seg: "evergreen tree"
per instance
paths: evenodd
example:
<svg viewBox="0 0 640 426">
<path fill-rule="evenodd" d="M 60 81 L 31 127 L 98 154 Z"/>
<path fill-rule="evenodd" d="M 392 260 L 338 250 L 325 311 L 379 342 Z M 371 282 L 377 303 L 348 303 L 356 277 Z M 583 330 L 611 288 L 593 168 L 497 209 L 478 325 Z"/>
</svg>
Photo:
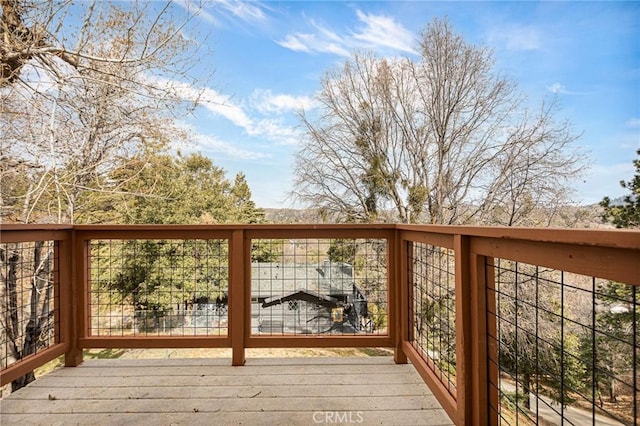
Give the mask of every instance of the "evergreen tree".
<svg viewBox="0 0 640 426">
<path fill-rule="evenodd" d="M 224 170 L 214 165 L 210 159 L 200 153 L 174 156 L 164 153 L 143 153 L 134 161 L 130 161 L 112 174 L 111 179 L 118 182 L 126 182 L 125 190 L 114 202 L 120 215 L 117 221 L 128 223 L 153 224 L 176 224 L 257 223 L 263 221 L 264 213 L 251 198 L 251 192 L 242 172 L 237 176 L 233 184 L 226 178 Z"/>
<path fill-rule="evenodd" d="M 596 387 L 598 394 L 605 388 L 610 402 L 617 402 L 617 395 L 621 387 L 629 387 L 620 377 L 633 374 L 633 358 L 635 325 L 640 321 L 640 311 L 637 286 L 610 281 L 598 286 L 598 304 L 600 308 L 595 316 L 598 333 L 594 339 L 585 335 L 583 345 L 585 353 L 595 358 L 595 364 L 588 367 L 585 375 L 587 382 Z M 622 203 L 613 204 L 609 197 L 604 197 L 600 205 L 604 208 L 603 219 L 619 228 L 640 228 L 640 157 L 634 160 L 635 174 L 631 181 L 620 181 L 621 186 L 631 192 L 623 197 Z M 636 152 L 640 156 L 640 149 Z"/>
<path fill-rule="evenodd" d="M 236 175 L 234 184 L 231 189 L 231 200 L 233 207 L 233 211 L 234 219 L 241 223 L 259 223 L 264 222 L 265 214 L 263 210 L 259 208 L 257 208 L 255 202 L 251 199 L 252 194 L 244 174 L 241 172 Z"/>
<path fill-rule="evenodd" d="M 188 301 L 225 299 L 228 289 L 228 246 L 225 240 L 126 240 L 120 245 L 96 246 L 93 260 L 105 263 L 93 269 L 106 272 L 97 274 L 92 280 L 117 303 L 133 306 L 138 326 L 142 331 L 158 327 L 160 319 L 171 315 L 171 311 Z M 188 224 L 255 223 L 262 221 L 265 215 L 251 198 L 251 192 L 243 174 L 238 174 L 233 183 L 225 177 L 224 170 L 214 165 L 210 159 L 199 153 L 175 156 L 149 151 L 126 163 L 110 175 L 109 180 L 124 184 L 125 191 L 118 195 L 99 201 L 112 207 L 112 220 L 137 224 Z M 258 247 L 260 260 L 272 261 L 277 257 L 268 247 Z M 120 271 L 109 275 L 110 270 Z"/>
</svg>

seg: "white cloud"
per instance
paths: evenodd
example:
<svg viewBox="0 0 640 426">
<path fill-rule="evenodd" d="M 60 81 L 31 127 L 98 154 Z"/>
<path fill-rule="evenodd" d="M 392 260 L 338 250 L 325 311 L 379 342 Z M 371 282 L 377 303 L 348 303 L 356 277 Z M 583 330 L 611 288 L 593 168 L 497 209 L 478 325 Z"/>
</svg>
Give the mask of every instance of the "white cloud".
<svg viewBox="0 0 640 426">
<path fill-rule="evenodd" d="M 557 82 L 556 82 L 551 85 L 547 87 L 547 90 L 555 94 L 570 95 L 585 95 L 589 93 L 587 92 L 573 91 L 567 89 L 566 86 L 561 83 Z"/>
<path fill-rule="evenodd" d="M 281 46 L 294 51 L 310 52 L 311 50 L 309 46 L 310 43 L 304 38 L 313 37 L 312 34 L 299 34 L 287 35 L 283 40 L 276 42 Z"/>
<path fill-rule="evenodd" d="M 250 2 L 239 0 L 214 0 L 208 3 L 212 4 L 211 9 L 215 11 L 218 15 L 239 19 L 245 22 L 261 22 L 267 20 L 267 16 L 264 12 L 263 7 L 259 2 Z M 205 10 L 205 6 L 192 0 L 175 0 L 173 1 L 188 12 L 193 14 L 212 24 L 218 24 L 219 22 L 214 13 Z"/>
<path fill-rule="evenodd" d="M 549 91 L 553 93 L 564 93 L 566 90 L 565 86 L 560 83 L 556 82 L 557 83 L 554 83 L 550 86 L 548 88 Z"/>
<path fill-rule="evenodd" d="M 510 50 L 524 51 L 531 50 L 539 50 L 542 46 L 542 40 L 539 32 L 535 27 L 515 24 L 504 25 L 492 30 L 489 35 L 489 42 L 493 44 L 500 44 Z"/>
<path fill-rule="evenodd" d="M 211 112 L 228 120 L 236 126 L 242 128 L 248 136 L 263 137 L 280 144 L 293 144 L 297 143 L 297 132 L 292 128 L 284 124 L 281 119 L 276 118 L 262 119 L 252 117 L 240 106 L 233 103 L 228 97 L 221 95 L 210 89 L 207 88 L 201 99 L 201 104 Z"/>
<path fill-rule="evenodd" d="M 307 96 L 297 97 L 285 94 L 273 95 L 270 90 L 255 91 L 248 101 L 246 107 L 233 101 L 230 97 L 210 88 L 198 88 L 184 82 L 159 78 L 154 76 L 145 76 L 140 78 L 158 91 L 168 96 L 195 103 L 216 116 L 220 116 L 242 130 L 248 135 L 254 137 L 261 137 L 276 143 L 286 145 L 296 144 L 299 139 L 299 133 L 295 128 L 284 123 L 284 115 L 302 107 L 313 109 L 313 100 Z M 206 140 L 212 146 L 219 146 L 216 141 Z"/>
<path fill-rule="evenodd" d="M 216 115 L 222 116 L 237 126 L 247 129 L 252 128 L 252 121 L 240 107 L 232 102 L 229 96 L 222 94 L 211 88 L 201 88 L 195 87 L 188 83 L 175 80 L 170 80 L 152 76 L 142 76 L 141 80 L 147 82 L 150 86 L 163 91 L 170 96 L 176 97 L 186 101 L 197 103 Z"/>
<path fill-rule="evenodd" d="M 630 118 L 626 123 L 627 126 L 633 128 L 640 128 L 640 118 Z"/>
<path fill-rule="evenodd" d="M 253 124 L 251 119 L 240 106 L 234 104 L 228 96 L 223 95 L 212 89 L 206 88 L 202 93 L 199 100 L 199 104 L 203 106 L 212 113 L 223 117 L 239 127 L 243 128 L 249 132 L 252 128 Z"/>
<path fill-rule="evenodd" d="M 187 135 L 187 142 L 174 143 L 173 149 L 189 152 L 200 151 L 219 153 L 231 158 L 246 160 L 254 160 L 267 158 L 271 158 L 271 154 L 242 149 L 232 144 L 221 140 L 214 135 L 205 134 L 198 131 L 194 126 L 184 122 L 177 123 L 179 129 Z"/>
<path fill-rule="evenodd" d="M 263 153 L 241 149 L 229 143 L 221 141 L 214 136 L 198 133 L 193 135 L 194 138 L 200 146 L 209 151 L 220 153 L 228 156 L 234 158 L 246 160 L 254 160 L 267 158 L 271 158 L 270 154 Z"/>
<path fill-rule="evenodd" d="M 356 14 L 359 21 L 364 25 L 360 28 L 354 30 L 345 35 L 341 35 L 313 20 L 308 20 L 314 32 L 298 32 L 288 35 L 281 40 L 275 42 L 283 47 L 296 51 L 311 53 L 327 53 L 342 56 L 349 56 L 351 51 L 361 48 L 365 48 L 377 50 L 388 49 L 416 54 L 413 48 L 413 35 L 394 19 L 383 15 L 370 14 L 357 10 Z"/>
<path fill-rule="evenodd" d="M 287 145 L 296 144 L 299 138 L 298 133 L 295 129 L 285 124 L 281 118 L 260 118 L 253 116 L 239 105 L 233 103 L 230 98 L 211 89 L 205 89 L 200 98 L 200 104 L 212 113 L 216 115 L 221 116 L 245 131 L 247 135 L 255 137 L 262 137 L 277 143 Z M 269 113 L 280 114 L 284 113 L 298 103 L 304 103 L 304 98 L 297 99 L 291 96 L 285 95 L 277 95 L 271 99 L 267 98 L 266 103 L 262 105 L 263 110 L 255 109 L 264 114 Z"/>
<path fill-rule="evenodd" d="M 214 0 L 215 7 L 221 7 L 229 12 L 233 15 L 247 22 L 254 21 L 262 21 L 266 19 L 266 16 L 258 2 L 252 2 L 240 0 Z"/>
<path fill-rule="evenodd" d="M 396 50 L 414 54 L 417 52 L 413 49 L 414 39 L 414 35 L 398 23 L 391 18 L 381 15 L 367 14 L 357 9 L 357 16 L 359 20 L 365 24 L 365 27 L 353 35 L 354 39 L 362 41 L 372 46 L 382 46 L 389 47 Z"/>
<path fill-rule="evenodd" d="M 296 128 L 286 125 L 281 118 L 273 118 L 271 119 L 265 119 L 259 120 L 253 130 L 255 136 L 265 136 L 270 139 L 281 145 L 297 145 L 301 137 L 299 132 Z"/>
<path fill-rule="evenodd" d="M 287 112 L 294 112 L 302 110 L 308 111 L 314 109 L 316 106 L 314 99 L 308 96 L 298 96 L 298 97 L 286 94 L 274 94 L 269 90 L 255 90 L 251 97 L 251 105 L 263 114 L 274 113 L 281 114 Z"/>
<path fill-rule="evenodd" d="M 335 33 L 312 21 L 311 24 L 315 29 L 317 33 L 296 33 L 287 35 L 284 40 L 276 42 L 286 48 L 296 51 L 326 53 L 335 54 L 341 56 L 349 56 L 351 52 L 345 47 L 347 44 L 347 40 L 340 37 Z"/>
</svg>

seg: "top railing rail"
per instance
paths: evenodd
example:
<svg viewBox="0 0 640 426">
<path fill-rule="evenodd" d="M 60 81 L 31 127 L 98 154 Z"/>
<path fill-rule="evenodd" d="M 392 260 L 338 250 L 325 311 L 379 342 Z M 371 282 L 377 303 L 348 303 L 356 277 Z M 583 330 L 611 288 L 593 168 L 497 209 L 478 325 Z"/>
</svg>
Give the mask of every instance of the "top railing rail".
<svg viewBox="0 0 640 426">
<path fill-rule="evenodd" d="M 640 287 L 640 230 L 520 228 L 398 224 L 131 225 L 26 225 L 0 224 L 0 245 L 24 242 L 56 241 L 60 319 L 55 348 L 21 361 L 2 371 L 2 384 L 64 352 L 67 366 L 80 364 L 84 347 L 111 347 L 224 346 L 233 348 L 232 364 L 243 365 L 245 347 L 344 346 L 385 346 L 394 348 L 396 362 L 407 362 L 407 355 L 457 424 L 501 423 L 507 402 L 519 404 L 518 395 L 531 393 L 518 368 L 503 363 L 501 345 L 510 326 L 522 335 L 533 332 L 518 322 L 512 323 L 508 303 L 560 318 L 561 323 L 579 324 L 597 337 L 600 332 L 595 322 L 603 309 L 593 309 L 591 324 L 570 316 L 568 309 L 550 313 L 545 305 L 517 293 L 533 281 L 542 286 L 557 286 L 560 295 L 583 289 L 565 279 L 566 274 L 579 274 L 593 281 L 593 289 L 584 293 L 596 307 L 609 300 L 596 287 L 597 279 Z M 228 283 L 228 293 L 217 291 L 215 304 L 196 283 L 189 297 L 170 289 L 165 294 L 168 308 L 160 316 L 139 300 L 130 314 L 117 292 L 117 280 L 131 272 L 139 261 L 157 278 L 169 282 L 190 268 L 206 285 Z M 349 328 L 320 333 L 321 324 L 305 325 L 314 315 L 300 309 L 300 302 L 315 297 L 327 307 L 326 317 L 345 324 L 358 303 L 358 315 Z M 359 271 L 325 261 L 331 245 L 335 262 L 344 261 L 356 249 L 368 263 Z M 174 335 L 176 330 L 197 324 L 208 324 L 204 335 Z M 136 334 L 125 330 L 122 318 L 135 315 L 136 326 L 153 330 Z M 286 281 L 305 274 L 306 289 L 288 288 Z M 351 278 L 340 278 L 342 289 L 338 293 L 329 279 L 337 274 L 349 273 Z M 567 363 L 574 358 L 563 339 L 558 349 Z M 322 295 L 317 289 L 324 275 L 330 294 Z M 180 253 L 179 263 L 162 258 L 167 253 Z M 256 312 L 257 305 L 272 307 L 268 316 Z M 531 409 L 515 408 L 516 415 L 531 416 Z M 637 394 L 637 379 L 623 379 Z M 107 312 L 106 306 L 116 306 L 120 319 Z M 640 353 L 636 341 L 628 343 L 636 355 Z M 505 388 L 515 382 L 515 398 Z M 116 252 L 123 256 L 119 261 L 109 260 Z M 369 317 L 361 314 L 366 299 Z M 280 332 L 292 321 L 289 334 Z M 202 258 L 204 252 L 214 253 L 214 258 Z M 266 290 L 278 292 L 275 298 L 266 294 Z M 216 303 L 227 303 L 228 313 Z M 560 387 L 566 393 L 570 381 Z M 111 334 L 116 326 L 120 335 Z M 557 306 L 568 303 L 562 298 Z"/>
<path fill-rule="evenodd" d="M 548 228 L 506 227 L 498 227 L 447 225 L 430 225 L 396 224 L 395 228 L 402 231 L 409 231 L 448 235 L 462 235 L 470 237 L 485 237 L 495 239 L 507 239 L 562 244 L 566 244 L 586 246 L 599 246 L 615 248 L 626 248 L 635 250 L 640 249 L 640 231 L 627 229 L 582 229 Z"/>
</svg>

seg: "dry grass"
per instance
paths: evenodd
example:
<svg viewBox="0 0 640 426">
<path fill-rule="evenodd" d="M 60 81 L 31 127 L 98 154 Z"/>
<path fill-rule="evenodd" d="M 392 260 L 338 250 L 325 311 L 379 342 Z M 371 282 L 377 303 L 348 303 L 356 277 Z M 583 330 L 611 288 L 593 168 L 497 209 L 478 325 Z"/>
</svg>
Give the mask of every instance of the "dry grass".
<svg viewBox="0 0 640 426">
<path fill-rule="evenodd" d="M 232 352 L 230 348 L 211 348 L 205 349 L 195 348 L 187 349 L 91 349 L 83 351 L 85 359 L 112 359 L 116 358 L 129 359 L 190 358 L 231 358 Z M 380 356 L 393 356 L 393 350 L 386 348 L 259 348 L 255 349 L 246 349 L 246 358 L 276 358 L 299 357 L 357 357 Z M 36 377 L 40 377 L 64 365 L 63 357 L 60 357 L 36 369 Z"/>
<path fill-rule="evenodd" d="M 259 358 L 272 357 L 276 358 L 297 357 L 356 357 L 379 356 L 388 356 L 393 355 L 393 351 L 386 348 L 261 348 L 257 349 L 246 349 L 245 354 L 247 358 Z M 232 353 L 230 348 L 214 348 L 212 349 L 138 349 L 126 350 L 112 358 L 136 359 L 159 358 L 231 358 Z M 85 356 L 88 358 L 105 358 L 109 356 L 95 356 L 96 350 L 90 350 Z"/>
</svg>

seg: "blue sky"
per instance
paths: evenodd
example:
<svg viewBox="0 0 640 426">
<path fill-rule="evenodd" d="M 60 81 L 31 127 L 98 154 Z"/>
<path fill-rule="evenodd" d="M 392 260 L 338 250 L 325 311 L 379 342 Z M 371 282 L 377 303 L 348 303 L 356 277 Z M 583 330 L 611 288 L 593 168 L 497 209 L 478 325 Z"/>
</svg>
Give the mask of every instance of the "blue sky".
<svg viewBox="0 0 640 426">
<path fill-rule="evenodd" d="M 604 195 L 617 196 L 624 193 L 618 182 L 633 176 L 632 161 L 640 144 L 640 2 L 512 2 L 288 1 L 246 2 L 219 0 L 207 4 L 193 23 L 193 29 L 200 34 L 208 34 L 203 51 L 209 51 L 195 70 L 205 75 L 216 69 L 213 77 L 204 87 L 204 103 L 184 125 L 194 131 L 189 150 L 200 151 L 226 170 L 230 178 L 240 170 L 245 173 L 257 205 L 268 208 L 292 207 L 286 195 L 292 188 L 293 156 L 302 137 L 296 113 L 300 108 L 314 109 L 313 99 L 323 73 L 337 67 L 355 50 L 370 50 L 381 56 L 415 55 L 415 40 L 420 31 L 435 17 L 447 17 L 455 30 L 472 43 L 491 47 L 496 61 L 496 71 L 514 80 L 532 103 L 539 103 L 545 95 L 556 93 L 562 108 L 557 117 L 569 119 L 581 136 L 578 143 L 591 157 L 591 167 L 575 185 L 575 200 L 584 203 L 598 202 Z M 174 7 L 190 10 L 190 0 L 179 0 Z"/>
</svg>

